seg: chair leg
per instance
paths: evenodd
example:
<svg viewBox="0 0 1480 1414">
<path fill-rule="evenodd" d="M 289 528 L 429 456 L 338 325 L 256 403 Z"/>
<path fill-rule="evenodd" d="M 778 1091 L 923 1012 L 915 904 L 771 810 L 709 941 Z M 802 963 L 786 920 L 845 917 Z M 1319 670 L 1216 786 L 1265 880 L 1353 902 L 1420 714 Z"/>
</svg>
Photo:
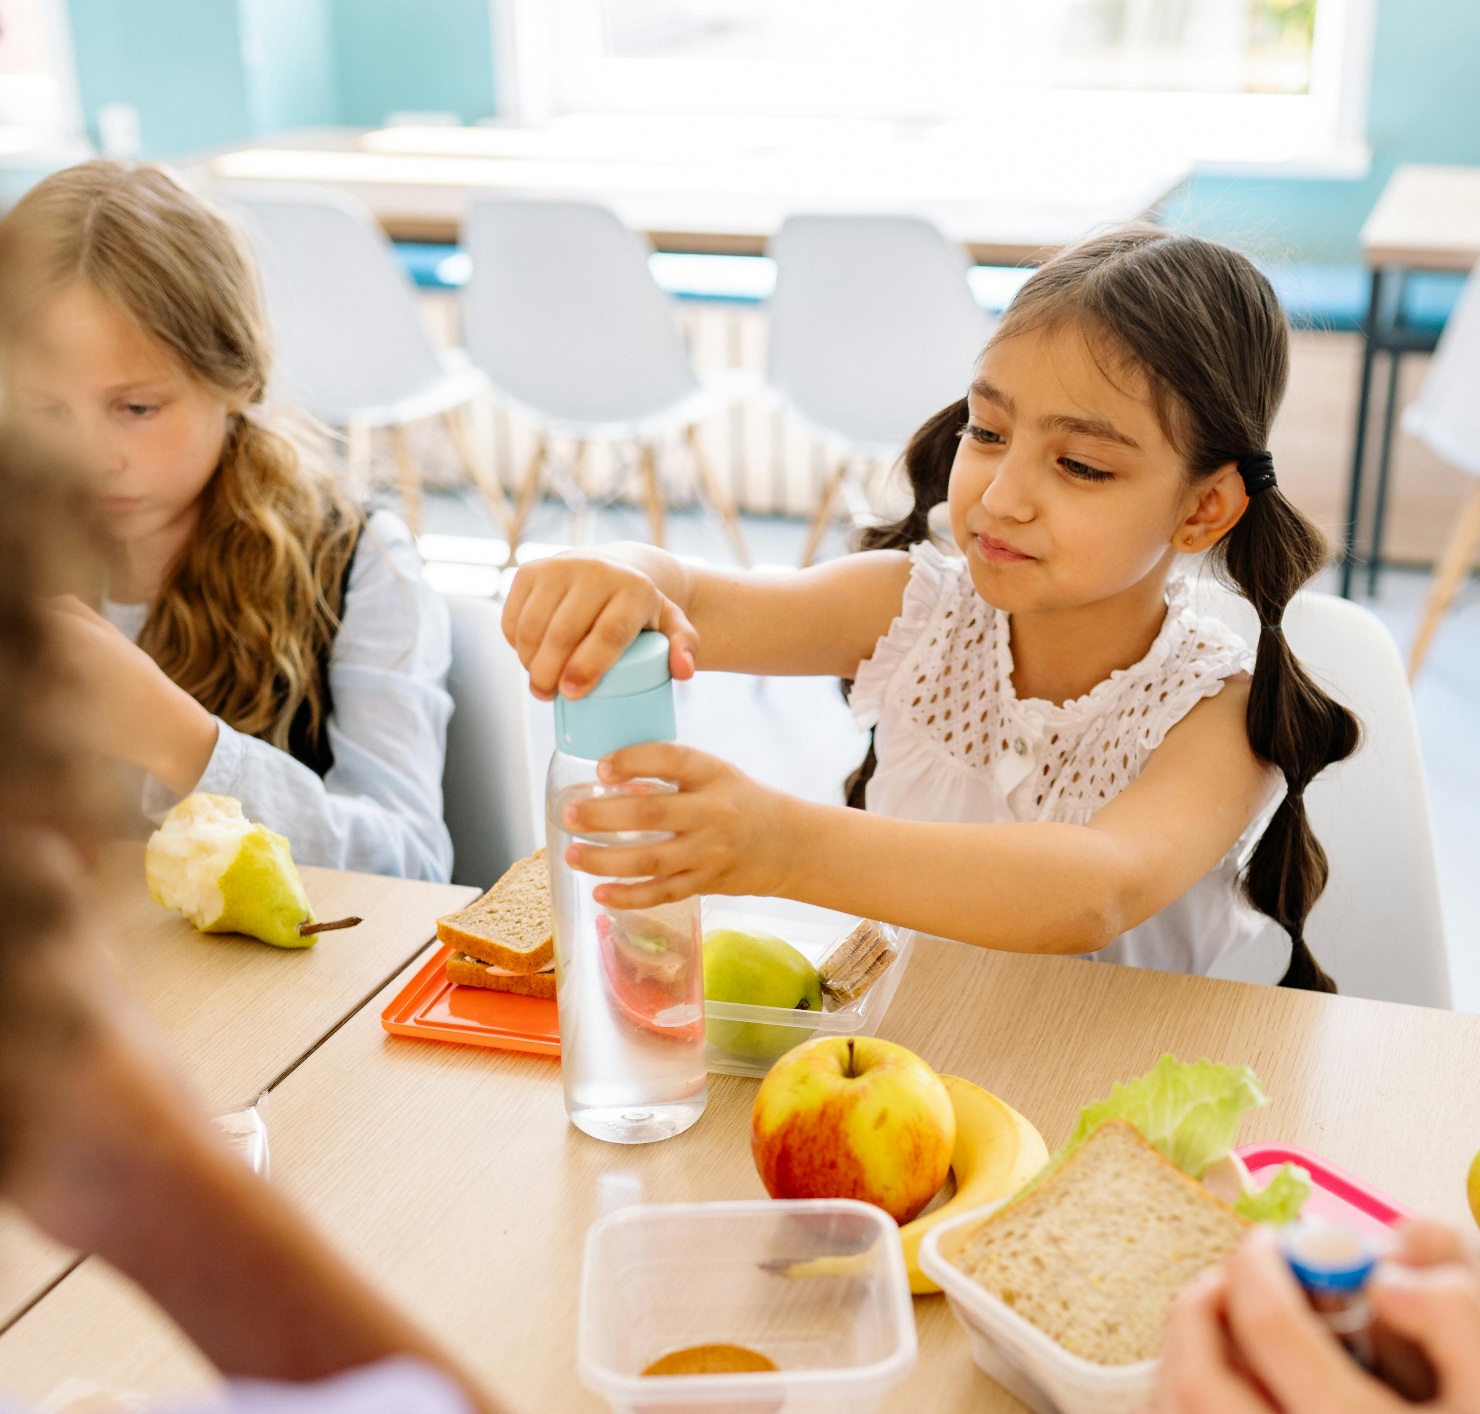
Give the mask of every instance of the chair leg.
<svg viewBox="0 0 1480 1414">
<path fill-rule="evenodd" d="M 572 545 L 581 546 L 585 544 L 590 517 L 590 504 L 587 497 L 586 482 L 586 466 L 589 447 L 588 439 L 581 438 L 574 441 L 571 451 L 569 477 L 576 496 L 569 503 Z"/>
<path fill-rule="evenodd" d="M 422 478 L 420 470 L 411 452 L 404 427 L 396 426 L 389 429 L 389 433 L 396 467 L 398 483 L 406 522 L 414 537 L 420 534 L 422 521 Z"/>
<path fill-rule="evenodd" d="M 443 414 L 444 424 L 452 441 L 465 474 L 482 495 L 494 518 L 496 524 L 508 537 L 511 518 L 507 498 L 494 470 L 484 462 L 474 446 L 461 409 L 448 409 Z"/>
<path fill-rule="evenodd" d="M 831 512 L 849 467 L 849 460 L 845 457 L 841 457 L 823 487 L 817 510 L 812 521 L 808 539 L 799 564 L 799 568 L 809 568 L 813 562 L 831 520 Z"/>
<path fill-rule="evenodd" d="M 719 513 L 726 532 L 742 566 L 748 569 L 752 563 L 741 523 L 732 500 L 724 488 L 703 448 L 697 425 L 691 425 L 685 429 L 685 437 L 693 458 L 700 485 L 704 495 Z"/>
<path fill-rule="evenodd" d="M 505 564 L 512 564 L 541 484 L 547 448 L 545 435 L 540 435 L 531 454 L 519 489 L 517 502 L 508 528 L 508 558 Z"/>
<path fill-rule="evenodd" d="M 1410 653 L 1409 672 L 1410 683 L 1416 678 L 1434 636 L 1468 572 L 1476 545 L 1480 538 L 1480 483 L 1476 484 L 1462 512 L 1453 534 L 1436 568 L 1434 580 Z"/>
<path fill-rule="evenodd" d="M 658 475 L 655 455 L 651 444 L 641 443 L 638 448 L 640 471 L 651 530 L 653 545 L 663 549 L 665 542 L 665 530 L 664 525 L 665 503 Z"/>
<path fill-rule="evenodd" d="M 372 429 L 365 424 L 352 422 L 345 427 L 346 455 L 346 479 L 352 496 L 358 501 L 364 501 L 368 494 L 373 446 Z"/>
</svg>

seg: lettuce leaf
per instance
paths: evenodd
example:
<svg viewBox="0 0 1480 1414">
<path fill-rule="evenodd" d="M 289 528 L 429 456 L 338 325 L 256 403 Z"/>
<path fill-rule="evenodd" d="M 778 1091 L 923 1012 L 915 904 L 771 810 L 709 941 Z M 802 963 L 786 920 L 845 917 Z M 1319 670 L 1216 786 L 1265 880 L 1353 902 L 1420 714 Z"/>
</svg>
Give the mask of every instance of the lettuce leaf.
<svg viewBox="0 0 1480 1414">
<path fill-rule="evenodd" d="M 1278 1225 L 1284 1225 L 1298 1218 L 1302 1205 L 1311 1192 L 1310 1175 L 1306 1169 L 1286 1162 L 1263 1189 L 1256 1193 L 1245 1193 L 1235 1205 L 1235 1210 L 1250 1221 Z"/>
<path fill-rule="evenodd" d="M 1243 1116 L 1269 1102 L 1251 1068 L 1233 1067 L 1204 1060 L 1183 1064 L 1168 1052 L 1144 1077 L 1114 1086 L 1108 1098 L 1084 1109 L 1069 1140 L 1053 1155 L 1030 1186 L 1043 1181 L 1072 1157 L 1098 1128 L 1113 1118 L 1127 1119 L 1155 1148 L 1192 1177 L 1200 1179 L 1205 1169 L 1232 1149 Z"/>
</svg>

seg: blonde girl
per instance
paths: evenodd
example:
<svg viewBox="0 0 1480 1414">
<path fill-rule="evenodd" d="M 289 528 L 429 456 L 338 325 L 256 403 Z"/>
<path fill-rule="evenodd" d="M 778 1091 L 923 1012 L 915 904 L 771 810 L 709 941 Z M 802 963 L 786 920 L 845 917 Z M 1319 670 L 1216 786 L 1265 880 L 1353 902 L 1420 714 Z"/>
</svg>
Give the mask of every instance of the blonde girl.
<svg viewBox="0 0 1480 1414">
<path fill-rule="evenodd" d="M 445 604 L 423 583 L 415 547 L 404 525 L 388 511 L 367 515 L 344 495 L 310 439 L 295 431 L 269 404 L 270 346 L 255 269 L 237 234 L 219 214 L 157 169 L 93 161 L 49 176 L 20 201 L 0 229 L 20 307 L 13 310 L 7 374 L 17 416 L 89 470 L 112 541 L 109 583 L 99 614 L 74 599 L 57 601 L 53 613 L 88 701 L 90 745 L 144 771 L 143 811 L 154 818 L 191 790 L 236 796 L 250 816 L 287 835 L 301 862 L 446 880 L 452 859 L 441 802 L 450 636 Z"/>
<path fill-rule="evenodd" d="M 1080 955 L 1163 969 L 1330 989 L 1303 940 L 1303 922 L 1325 883 L 1326 862 L 1303 813 L 1303 790 L 1320 770 L 1356 748 L 1357 722 L 1303 673 L 1280 632 L 1285 605 L 1323 561 L 1320 536 L 1279 493 L 1266 442 L 1287 378 L 1287 326 L 1269 283 L 1236 252 L 1196 239 L 1138 227 L 1093 239 L 1047 262 L 1023 287 L 977 364 L 966 396 L 922 427 L 906 457 L 916 506 L 869 551 L 794 576 L 746 576 L 690 567 L 646 546 L 561 557 L 520 570 L 503 621 L 539 696 L 583 694 L 638 631 L 651 625 L 670 635 L 672 669 L 834 674 L 854 680 L 852 710 L 875 734 L 877 762 L 862 811 L 814 804 L 760 786 L 716 759 L 673 744 L 630 748 L 602 763 L 605 779 L 669 778 L 678 793 L 594 799 L 572 809 L 573 829 L 671 831 L 669 841 L 639 848 L 571 846 L 574 866 L 630 882 L 601 884 L 598 897 L 634 908 L 699 892 L 785 895 L 997 949 Z M 1200 555 L 1252 602 L 1263 628 L 1255 654 L 1218 621 L 1195 615 L 1181 567 Z M 945 509 L 952 553 L 931 544 L 928 513 Z"/>
</svg>

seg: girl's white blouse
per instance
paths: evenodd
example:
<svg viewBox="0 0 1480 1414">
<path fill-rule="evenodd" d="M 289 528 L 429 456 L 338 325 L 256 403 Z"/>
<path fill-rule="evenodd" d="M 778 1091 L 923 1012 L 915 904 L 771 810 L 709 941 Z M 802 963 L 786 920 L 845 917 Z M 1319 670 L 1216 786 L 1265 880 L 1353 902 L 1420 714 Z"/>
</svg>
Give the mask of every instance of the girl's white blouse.
<svg viewBox="0 0 1480 1414">
<path fill-rule="evenodd" d="M 195 790 L 237 797 L 249 817 L 288 837 L 298 863 L 440 881 L 450 878 L 453 848 L 443 817 L 442 777 L 452 700 L 446 689 L 452 649 L 447 603 L 424 581 L 417 547 L 405 524 L 391 511 L 376 510 L 363 531 L 347 583 L 340 624 L 330 651 L 328 675 L 333 704 L 326 731 L 335 762 L 323 777 L 267 741 L 244 734 L 218 719 L 218 743 Z M 103 601 L 103 612 L 115 626 L 136 642 L 149 613 L 149 605 Z M 156 824 L 179 799 L 152 775 L 142 782 L 142 815 Z"/>
<path fill-rule="evenodd" d="M 911 549 L 912 568 L 900 613 L 857 671 L 850 702 L 860 726 L 874 728 L 878 766 L 866 790 L 867 809 L 897 818 L 946 823 L 1085 822 L 1136 778 L 1168 731 L 1202 699 L 1216 694 L 1229 677 L 1253 670 L 1253 653 L 1227 625 L 1192 612 L 1188 582 L 1177 576 L 1169 584 L 1165 622 L 1143 660 L 1114 672 L 1085 696 L 1061 704 L 1015 696 L 1008 615 L 995 610 L 976 594 L 966 563 L 922 542 Z M 1290 945 L 1286 932 L 1242 898 L 1237 875 L 1273 808 L 1273 802 L 1221 862 L 1177 900 L 1094 955 L 1101 960 L 1171 971 L 1276 983 L 1288 964 Z"/>
</svg>

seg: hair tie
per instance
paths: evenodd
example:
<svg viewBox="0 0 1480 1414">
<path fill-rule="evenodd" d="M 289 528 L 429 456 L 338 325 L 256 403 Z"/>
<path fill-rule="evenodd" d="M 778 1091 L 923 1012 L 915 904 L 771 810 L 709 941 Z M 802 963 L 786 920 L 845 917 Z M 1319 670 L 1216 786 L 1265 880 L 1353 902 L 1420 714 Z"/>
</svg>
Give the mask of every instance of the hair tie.
<svg viewBox="0 0 1480 1414">
<path fill-rule="evenodd" d="M 1277 486 L 1272 454 L 1266 450 L 1248 454 L 1238 459 L 1236 467 L 1243 482 L 1246 493 L 1250 497 Z"/>
</svg>

